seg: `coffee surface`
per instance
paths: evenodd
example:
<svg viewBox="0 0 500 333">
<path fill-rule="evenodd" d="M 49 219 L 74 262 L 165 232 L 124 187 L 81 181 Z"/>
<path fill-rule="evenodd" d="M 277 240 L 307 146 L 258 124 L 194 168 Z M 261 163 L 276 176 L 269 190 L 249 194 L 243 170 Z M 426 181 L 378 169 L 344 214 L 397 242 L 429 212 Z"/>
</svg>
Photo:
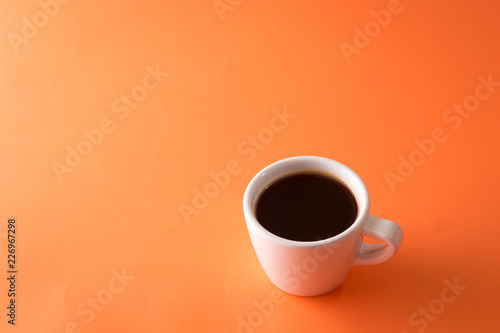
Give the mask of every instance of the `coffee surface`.
<svg viewBox="0 0 500 333">
<path fill-rule="evenodd" d="M 313 241 L 332 237 L 348 229 L 356 219 L 358 211 L 356 200 L 350 189 L 338 180 L 319 173 L 299 173 L 284 177 L 269 185 L 265 188 L 258 199 L 256 207 L 256 218 L 263 227 L 272 233 L 283 238 L 299 241 Z"/>
</svg>

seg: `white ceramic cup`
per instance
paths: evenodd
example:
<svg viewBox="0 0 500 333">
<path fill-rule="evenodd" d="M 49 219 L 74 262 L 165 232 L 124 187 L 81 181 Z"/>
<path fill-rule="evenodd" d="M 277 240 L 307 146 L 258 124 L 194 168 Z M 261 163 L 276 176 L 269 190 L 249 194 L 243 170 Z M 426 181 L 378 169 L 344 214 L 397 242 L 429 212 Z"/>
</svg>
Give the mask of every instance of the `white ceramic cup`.
<svg viewBox="0 0 500 333">
<path fill-rule="evenodd" d="M 314 296 L 323 294 L 333 290 L 343 282 L 352 267 L 358 265 L 368 265 L 381 263 L 391 258 L 400 246 L 403 238 L 403 232 L 400 226 L 391 221 L 369 215 L 370 204 L 367 189 L 359 176 L 343 164 L 323 157 L 307 156 L 289 158 L 273 163 L 259 172 L 248 185 L 243 198 L 243 208 L 247 226 L 253 246 L 266 274 L 276 286 L 286 292 L 301 296 Z M 356 198 L 358 209 L 358 214 L 353 224 L 346 230 L 330 238 L 314 241 L 298 241 L 286 239 L 269 232 L 256 220 L 255 207 L 260 194 L 270 183 L 288 174 L 293 174 L 303 170 L 317 170 L 322 173 L 326 173 L 347 185 Z M 379 244 L 370 244 L 363 241 L 364 235 L 379 240 Z"/>
</svg>

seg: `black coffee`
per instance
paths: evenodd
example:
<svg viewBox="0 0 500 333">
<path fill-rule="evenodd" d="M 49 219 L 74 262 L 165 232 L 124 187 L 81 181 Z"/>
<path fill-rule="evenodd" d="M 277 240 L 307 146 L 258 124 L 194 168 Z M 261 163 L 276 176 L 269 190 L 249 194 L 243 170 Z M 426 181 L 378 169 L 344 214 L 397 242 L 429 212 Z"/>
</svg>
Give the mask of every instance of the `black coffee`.
<svg viewBox="0 0 500 333">
<path fill-rule="evenodd" d="M 332 237 L 348 229 L 356 219 L 358 211 L 356 199 L 350 190 L 340 181 L 322 174 L 309 172 L 290 175 L 276 181 L 265 188 L 258 199 L 256 207 L 256 216 L 259 223 L 266 229 L 272 233 L 283 238 L 299 241 L 313 241 Z"/>
</svg>

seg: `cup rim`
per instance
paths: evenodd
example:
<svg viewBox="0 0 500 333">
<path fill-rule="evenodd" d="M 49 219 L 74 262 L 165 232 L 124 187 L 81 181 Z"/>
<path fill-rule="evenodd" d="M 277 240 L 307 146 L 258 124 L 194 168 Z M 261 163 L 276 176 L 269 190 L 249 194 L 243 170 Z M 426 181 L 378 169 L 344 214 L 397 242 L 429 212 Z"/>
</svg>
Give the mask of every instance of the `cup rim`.
<svg viewBox="0 0 500 333">
<path fill-rule="evenodd" d="M 361 179 L 352 169 L 341 163 L 325 157 L 313 156 L 295 156 L 279 160 L 267 166 L 258 172 L 248 184 L 243 197 L 243 206 L 244 214 L 248 228 L 251 228 L 270 241 L 284 246 L 300 248 L 311 248 L 328 246 L 341 240 L 351 235 L 359 229 L 368 216 L 370 202 L 367 190 L 365 185 Z M 273 169 L 280 168 L 285 164 L 294 163 L 302 163 L 304 162 L 329 164 L 330 169 L 322 168 L 312 168 L 331 173 L 335 175 L 348 186 L 351 192 L 355 195 L 358 207 L 358 214 L 355 220 L 348 229 L 334 236 L 324 239 L 313 241 L 300 241 L 287 239 L 270 232 L 261 225 L 257 220 L 251 203 L 255 200 L 250 196 L 254 193 L 255 199 L 261 192 L 263 188 L 253 191 L 260 178 Z M 340 169 L 349 175 L 350 180 L 347 180 L 337 174 Z M 269 184 L 277 178 L 274 178 L 265 184 Z"/>
</svg>

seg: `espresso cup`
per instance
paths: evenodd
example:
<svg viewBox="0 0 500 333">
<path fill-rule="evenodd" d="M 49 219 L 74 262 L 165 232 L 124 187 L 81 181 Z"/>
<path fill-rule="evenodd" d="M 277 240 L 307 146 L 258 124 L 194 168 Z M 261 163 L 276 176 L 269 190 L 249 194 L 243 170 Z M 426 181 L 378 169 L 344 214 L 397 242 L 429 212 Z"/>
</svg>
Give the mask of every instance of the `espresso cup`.
<svg viewBox="0 0 500 333">
<path fill-rule="evenodd" d="M 243 199 L 243 209 L 250 238 L 258 258 L 265 272 L 274 285 L 288 293 L 300 296 L 316 296 L 332 291 L 342 283 L 353 266 L 379 264 L 389 259 L 396 253 L 403 239 L 403 231 L 399 225 L 391 221 L 376 217 L 369 214 L 370 201 L 366 187 L 358 175 L 345 165 L 327 158 L 311 156 L 299 156 L 289 158 L 273 163 L 256 174 L 247 187 Z M 260 196 L 267 187 L 279 180 L 301 172 L 325 174 L 346 186 L 354 196 L 357 207 L 357 214 L 352 224 L 345 230 L 328 238 L 308 241 L 300 241 L 284 238 L 267 230 L 257 219 L 256 208 Z M 378 240 L 379 243 L 371 244 L 364 241 L 365 236 Z"/>
</svg>

